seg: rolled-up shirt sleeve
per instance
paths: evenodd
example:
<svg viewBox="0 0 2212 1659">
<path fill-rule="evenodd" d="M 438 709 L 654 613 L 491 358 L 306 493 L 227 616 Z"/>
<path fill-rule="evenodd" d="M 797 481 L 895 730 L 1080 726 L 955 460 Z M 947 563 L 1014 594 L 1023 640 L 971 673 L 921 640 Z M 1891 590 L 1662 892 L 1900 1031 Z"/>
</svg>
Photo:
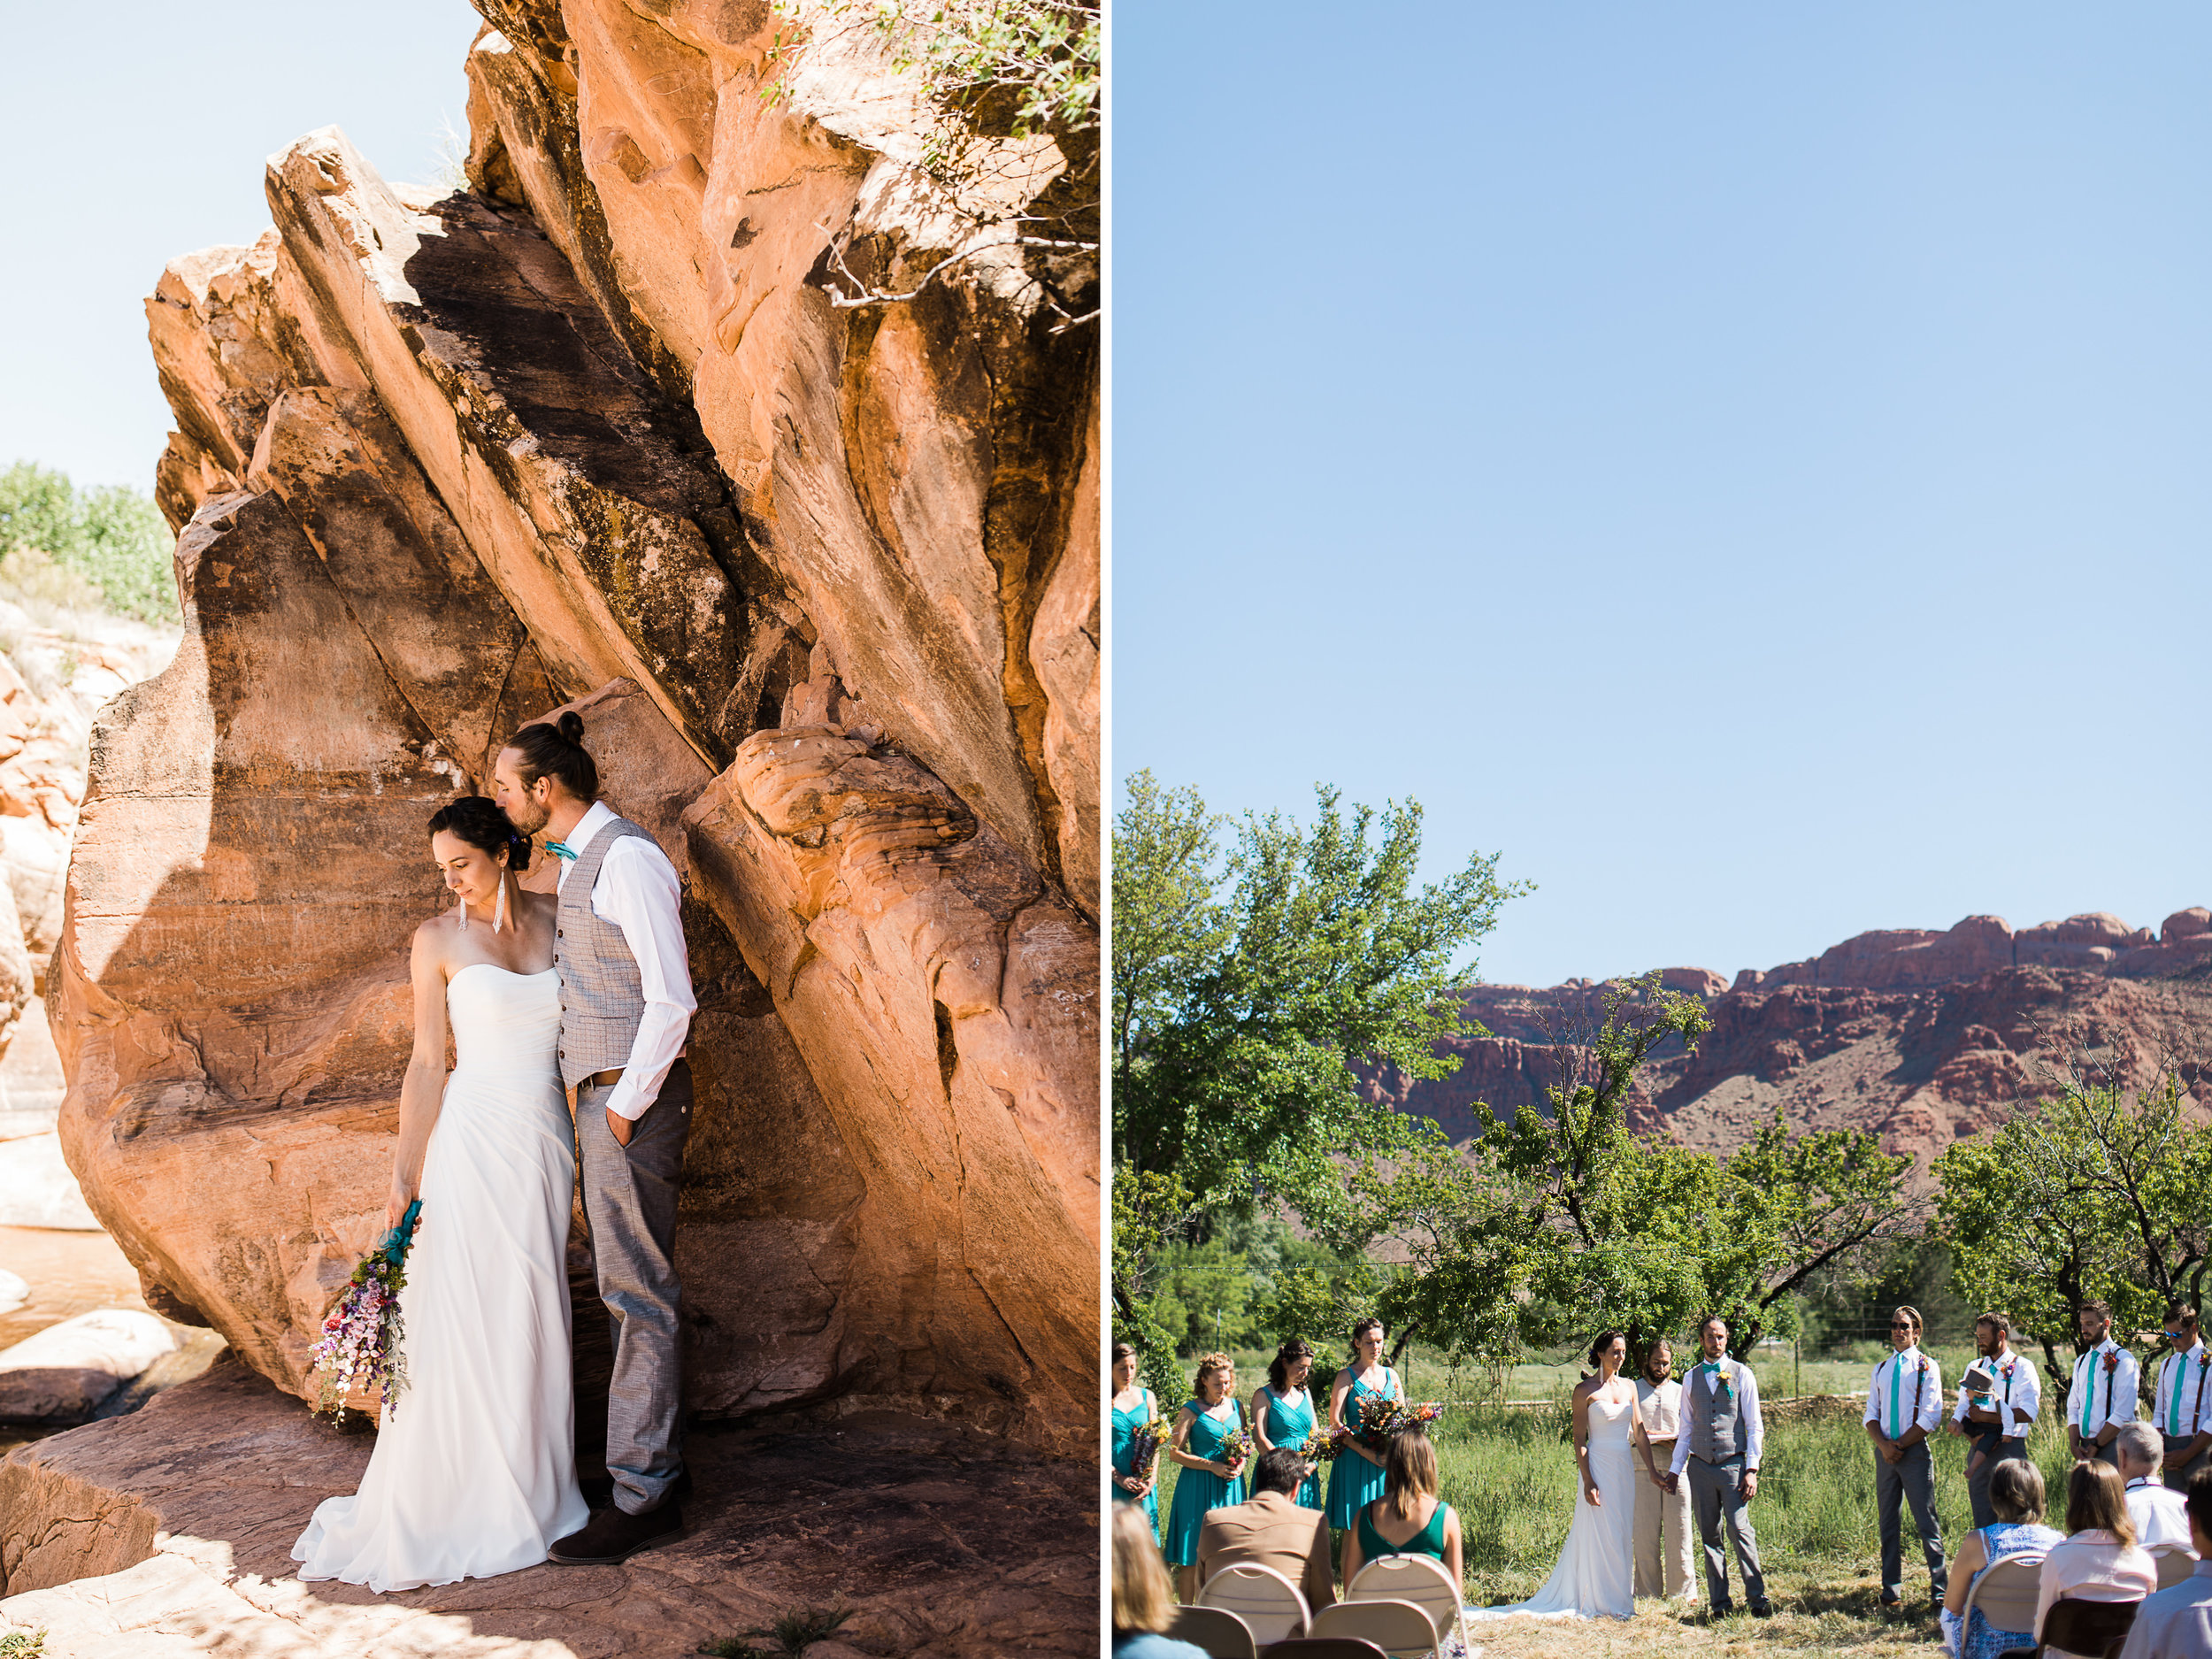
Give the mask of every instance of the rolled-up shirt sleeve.
<svg viewBox="0 0 2212 1659">
<path fill-rule="evenodd" d="M 1761 1466 L 1763 1446 L 1763 1428 L 1758 1386 L 1755 1375 L 1747 1364 L 1736 1368 L 1736 1374 L 1741 1378 L 1741 1413 L 1745 1429 L 1745 1466 L 1747 1471 L 1755 1471 Z"/>
<path fill-rule="evenodd" d="M 656 1099 L 673 1064 L 683 1053 L 695 1004 L 680 921 L 680 888 L 674 869 L 656 844 L 643 837 L 626 836 L 607 851 L 590 898 L 595 914 L 620 928 L 639 970 L 645 1008 L 621 1078 L 607 1098 L 606 1110 L 616 1116 L 634 1122 Z"/>
</svg>

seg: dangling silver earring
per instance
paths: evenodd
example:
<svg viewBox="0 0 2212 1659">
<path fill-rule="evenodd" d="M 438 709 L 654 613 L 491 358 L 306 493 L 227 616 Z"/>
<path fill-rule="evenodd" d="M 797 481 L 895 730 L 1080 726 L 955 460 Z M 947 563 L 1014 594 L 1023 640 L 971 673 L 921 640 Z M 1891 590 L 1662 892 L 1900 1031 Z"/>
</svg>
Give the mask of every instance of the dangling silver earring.
<svg viewBox="0 0 2212 1659">
<path fill-rule="evenodd" d="M 457 895 L 457 910 L 459 931 L 465 932 L 469 924 L 467 903 L 466 899 Z"/>
<path fill-rule="evenodd" d="M 495 934 L 502 931 L 507 906 L 506 894 L 507 887 L 507 879 L 503 872 L 500 877 L 494 918 Z"/>
</svg>

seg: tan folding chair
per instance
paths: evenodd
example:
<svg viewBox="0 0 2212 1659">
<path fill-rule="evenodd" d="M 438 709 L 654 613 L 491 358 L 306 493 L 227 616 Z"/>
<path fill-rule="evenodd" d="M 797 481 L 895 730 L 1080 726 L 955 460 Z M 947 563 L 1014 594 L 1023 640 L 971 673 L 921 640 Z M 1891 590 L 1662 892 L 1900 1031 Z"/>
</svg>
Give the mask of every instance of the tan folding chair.
<svg viewBox="0 0 2212 1659">
<path fill-rule="evenodd" d="M 1465 1608 L 1459 1591 L 1440 1560 L 1426 1555 L 1386 1555 L 1363 1563 L 1345 1592 L 1346 1601 L 1390 1600 L 1411 1602 L 1425 1609 L 1434 1623 L 1440 1645 L 1456 1630 L 1463 1647 L 1471 1648 L 1464 1619 Z"/>
<path fill-rule="evenodd" d="M 1217 1608 L 1187 1605 L 1179 1607 L 1164 1634 L 1201 1648 L 1213 1659 L 1257 1659 L 1258 1646 L 1249 1627 L 1234 1613 Z"/>
<path fill-rule="evenodd" d="M 1276 1644 L 1268 1648 L 1265 1659 L 1388 1659 L 1383 1649 L 1368 1641 L 1339 1637 L 1321 1639 L 1303 1638 Z"/>
<path fill-rule="evenodd" d="M 1440 1637 L 1428 1609 L 1411 1601 L 1363 1600 L 1342 1601 L 1323 1609 L 1314 1618 L 1312 1634 L 1317 1637 L 1344 1637 L 1370 1641 L 1396 1659 L 1440 1659 Z"/>
<path fill-rule="evenodd" d="M 1302 1594 L 1296 1586 L 1275 1570 L 1254 1563 L 1236 1563 L 1219 1568 L 1200 1590 L 1199 1606 L 1222 1609 L 1238 1615 L 1261 1646 L 1309 1634 L 1310 1613 Z"/>
<path fill-rule="evenodd" d="M 2192 1576 L 2198 1563 L 2198 1557 L 2179 1544 L 2164 1544 L 2152 1548 L 2149 1552 L 2156 1563 L 2158 1588 L 2162 1590 L 2171 1587 Z"/>
<path fill-rule="evenodd" d="M 2005 1558 L 1983 1572 L 1970 1589 L 1965 1605 L 1965 1616 L 1970 1618 L 1973 1609 L 1979 1607 L 1992 1629 L 2026 1634 L 2023 1647 L 2032 1647 L 2043 1558 L 2041 1555 L 2017 1555 Z"/>
</svg>

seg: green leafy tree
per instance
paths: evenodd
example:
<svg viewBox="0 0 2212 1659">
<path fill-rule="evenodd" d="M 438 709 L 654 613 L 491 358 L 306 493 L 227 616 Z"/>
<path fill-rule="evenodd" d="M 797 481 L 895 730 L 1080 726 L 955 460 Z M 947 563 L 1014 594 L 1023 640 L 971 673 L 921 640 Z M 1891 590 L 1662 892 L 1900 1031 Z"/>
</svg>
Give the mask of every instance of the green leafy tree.
<svg viewBox="0 0 2212 1659">
<path fill-rule="evenodd" d="M 0 556 L 28 549 L 90 583 L 107 609 L 151 623 L 174 621 L 179 616 L 173 565 L 173 537 L 150 497 L 120 486 L 77 490 L 65 473 L 19 462 L 0 473 Z"/>
<path fill-rule="evenodd" d="M 2111 1303 L 2116 1336 L 2159 1325 L 2170 1302 L 2201 1300 L 2211 1224 L 2203 1194 L 2212 1187 L 2212 1128 L 2189 1117 L 2190 1098 L 2176 1067 L 2164 1063 L 2149 1087 L 2130 1087 L 2112 1069 L 2077 1057 L 2049 1096 L 2027 1103 L 1985 1137 L 1955 1142 L 1937 1162 L 1939 1225 L 1953 1253 L 1955 1286 L 1977 1306 L 2005 1310 L 2039 1341 L 2053 1385 L 2064 1387 L 2078 1351 L 2078 1310 L 2091 1300 Z"/>
</svg>

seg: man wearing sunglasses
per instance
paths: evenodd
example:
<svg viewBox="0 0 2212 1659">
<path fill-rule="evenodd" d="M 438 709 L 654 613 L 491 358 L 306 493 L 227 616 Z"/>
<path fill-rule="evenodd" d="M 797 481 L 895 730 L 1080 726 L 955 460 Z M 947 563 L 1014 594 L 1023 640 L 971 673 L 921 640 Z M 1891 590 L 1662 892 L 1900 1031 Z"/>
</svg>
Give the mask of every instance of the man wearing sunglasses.
<svg viewBox="0 0 2212 1659">
<path fill-rule="evenodd" d="M 1893 1313 L 1888 1333 L 1894 1351 L 1873 1368 L 1863 1425 L 1875 1449 L 1883 1586 L 1880 1600 L 1885 1610 L 1902 1608 L 1901 1504 L 1909 1500 L 1931 1579 L 1931 1607 L 1940 1609 L 1948 1583 L 1939 1522 L 1934 1508 L 1932 1458 L 1927 1440 L 1942 1422 L 1945 1403 L 1939 1366 L 1919 1347 L 1923 1322 L 1917 1309 L 1900 1306 Z"/>
<path fill-rule="evenodd" d="M 2191 1305 L 2177 1304 L 2168 1310 L 2162 1333 L 2171 1351 L 2162 1359 L 2154 1397 L 2156 1427 L 2162 1436 L 2165 1486 L 2185 1493 L 2194 1472 L 2212 1465 L 2212 1357 L 2200 1333 L 2198 1310 Z"/>
</svg>

